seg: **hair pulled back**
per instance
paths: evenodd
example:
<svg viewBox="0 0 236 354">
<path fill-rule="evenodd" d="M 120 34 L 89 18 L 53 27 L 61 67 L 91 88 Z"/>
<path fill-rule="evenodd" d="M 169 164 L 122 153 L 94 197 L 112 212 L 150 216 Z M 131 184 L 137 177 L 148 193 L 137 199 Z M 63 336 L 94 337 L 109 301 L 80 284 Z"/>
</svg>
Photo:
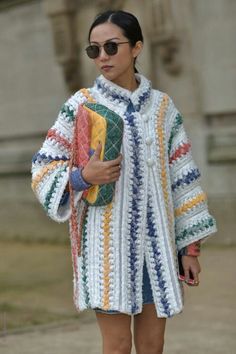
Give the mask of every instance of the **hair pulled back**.
<svg viewBox="0 0 236 354">
<path fill-rule="evenodd" d="M 97 26 L 101 24 L 108 22 L 120 27 L 124 35 L 129 41 L 131 46 L 134 47 L 137 42 L 139 41 L 143 42 L 144 41 L 142 31 L 139 23 L 136 17 L 132 14 L 131 13 L 120 10 L 116 11 L 110 10 L 104 12 L 97 15 L 95 19 L 90 28 L 88 36 L 88 41 L 90 41 L 90 36 L 93 29 Z M 137 72 L 137 70 L 135 67 L 135 72 Z"/>
</svg>

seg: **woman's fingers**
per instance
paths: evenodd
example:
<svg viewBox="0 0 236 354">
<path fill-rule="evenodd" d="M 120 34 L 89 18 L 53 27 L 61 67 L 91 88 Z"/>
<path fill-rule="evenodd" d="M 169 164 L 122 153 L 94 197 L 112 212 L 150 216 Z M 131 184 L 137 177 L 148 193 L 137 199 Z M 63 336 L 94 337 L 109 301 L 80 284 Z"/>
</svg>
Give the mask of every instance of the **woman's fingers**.
<svg viewBox="0 0 236 354">
<path fill-rule="evenodd" d="M 199 262 L 197 257 L 188 256 L 184 256 L 182 257 L 183 261 L 183 265 L 185 278 L 185 282 L 189 285 L 195 286 L 199 285 L 199 274 L 201 270 Z"/>
<path fill-rule="evenodd" d="M 116 159 L 108 161 L 106 161 L 107 165 L 111 167 L 113 166 L 120 165 L 122 160 L 122 155 L 120 154 Z"/>
<path fill-rule="evenodd" d="M 188 266 L 186 266 L 188 265 L 184 266 L 184 272 L 185 282 L 188 283 L 189 283 L 190 275 L 190 270 Z"/>
<path fill-rule="evenodd" d="M 196 286 L 199 285 L 199 278 L 198 274 L 200 273 L 194 272 L 192 271 L 193 276 L 194 280 L 194 284 L 192 284 Z"/>
<path fill-rule="evenodd" d="M 91 158 L 92 159 L 94 160 L 95 158 L 96 160 L 100 159 L 100 155 L 102 150 L 102 146 L 101 142 L 99 142 L 94 152 L 94 153 Z"/>
<path fill-rule="evenodd" d="M 192 268 L 191 271 L 193 275 L 194 283 L 193 285 L 197 286 L 197 284 L 198 286 L 200 281 L 199 278 L 199 274 L 201 270 L 200 265 L 197 259 L 197 265 L 196 263 L 195 267 Z"/>
<path fill-rule="evenodd" d="M 109 183 L 117 181 L 119 179 L 121 168 L 122 155 L 120 154 L 116 159 L 108 161 L 102 161 L 100 160 L 100 156 L 102 148 L 102 144 L 100 143 L 99 143 L 94 153 L 83 170 L 83 176 L 85 180 L 94 185 L 108 184 Z"/>
<path fill-rule="evenodd" d="M 120 172 L 121 168 L 121 165 L 117 165 L 113 167 L 112 166 L 111 173 L 112 174 L 119 172 Z"/>
<path fill-rule="evenodd" d="M 120 169 L 117 170 L 109 173 L 109 174 L 107 178 L 107 179 L 106 183 L 110 183 L 118 180 L 120 176 Z"/>
</svg>

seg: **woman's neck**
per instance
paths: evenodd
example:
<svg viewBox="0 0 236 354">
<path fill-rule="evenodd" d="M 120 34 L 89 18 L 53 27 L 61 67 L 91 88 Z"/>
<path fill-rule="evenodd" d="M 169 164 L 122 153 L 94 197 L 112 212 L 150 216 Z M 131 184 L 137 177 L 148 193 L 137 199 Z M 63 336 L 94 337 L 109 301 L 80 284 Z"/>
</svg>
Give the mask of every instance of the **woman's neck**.
<svg viewBox="0 0 236 354">
<path fill-rule="evenodd" d="M 117 85 L 132 92 L 136 90 L 138 88 L 139 84 L 139 83 L 136 78 L 134 74 L 129 77 L 120 78 L 117 80 L 112 81 Z"/>
</svg>

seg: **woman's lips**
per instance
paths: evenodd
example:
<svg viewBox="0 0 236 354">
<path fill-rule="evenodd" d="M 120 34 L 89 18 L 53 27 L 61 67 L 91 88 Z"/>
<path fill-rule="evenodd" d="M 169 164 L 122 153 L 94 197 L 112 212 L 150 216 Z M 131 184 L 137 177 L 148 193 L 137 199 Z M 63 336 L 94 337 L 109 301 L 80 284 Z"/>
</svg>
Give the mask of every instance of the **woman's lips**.
<svg viewBox="0 0 236 354">
<path fill-rule="evenodd" d="M 113 67 L 114 66 L 105 65 L 101 67 L 102 70 L 107 71 L 111 70 Z"/>
</svg>

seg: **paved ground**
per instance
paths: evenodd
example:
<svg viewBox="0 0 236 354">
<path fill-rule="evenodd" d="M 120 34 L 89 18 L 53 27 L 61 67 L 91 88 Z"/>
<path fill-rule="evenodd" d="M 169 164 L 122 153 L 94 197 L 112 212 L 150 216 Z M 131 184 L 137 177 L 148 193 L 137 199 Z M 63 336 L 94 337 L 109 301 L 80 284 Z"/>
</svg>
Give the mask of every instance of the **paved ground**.
<svg viewBox="0 0 236 354">
<path fill-rule="evenodd" d="M 168 320 L 167 324 L 165 354 L 236 354 L 236 279 L 235 275 L 236 263 L 236 248 L 231 249 L 227 248 L 218 249 L 210 248 L 206 248 L 201 257 L 201 262 L 203 270 L 201 274 L 201 284 L 199 288 L 186 288 L 186 303 L 184 313 Z M 81 314 L 77 321 L 68 323 L 64 325 L 51 327 L 45 326 L 33 331 L 25 332 L 18 334 L 5 335 L 0 337 L 0 354 L 97 354 L 101 353 L 101 344 L 100 335 L 95 320 L 93 312 L 88 311 Z"/>
</svg>

